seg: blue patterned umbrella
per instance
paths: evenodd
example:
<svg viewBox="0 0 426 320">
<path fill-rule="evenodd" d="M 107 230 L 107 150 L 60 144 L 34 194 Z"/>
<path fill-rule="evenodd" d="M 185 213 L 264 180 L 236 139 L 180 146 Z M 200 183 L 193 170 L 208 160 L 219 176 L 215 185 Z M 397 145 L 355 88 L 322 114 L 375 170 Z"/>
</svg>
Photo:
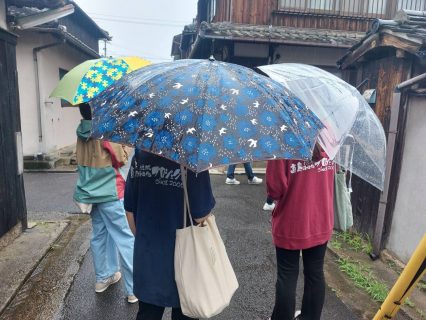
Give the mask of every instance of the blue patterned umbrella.
<svg viewBox="0 0 426 320">
<path fill-rule="evenodd" d="M 199 172 L 217 166 L 253 161 L 281 158 L 306 160 L 311 158 L 313 148 L 320 130 L 323 126 L 316 116 L 308 110 L 304 104 L 279 83 L 261 75 L 248 68 L 232 64 L 210 60 L 194 60 L 188 59 L 148 66 L 128 74 L 107 89 L 91 102 L 93 117 L 92 137 L 130 145 L 165 157 L 186 166 L 193 171 Z"/>
</svg>

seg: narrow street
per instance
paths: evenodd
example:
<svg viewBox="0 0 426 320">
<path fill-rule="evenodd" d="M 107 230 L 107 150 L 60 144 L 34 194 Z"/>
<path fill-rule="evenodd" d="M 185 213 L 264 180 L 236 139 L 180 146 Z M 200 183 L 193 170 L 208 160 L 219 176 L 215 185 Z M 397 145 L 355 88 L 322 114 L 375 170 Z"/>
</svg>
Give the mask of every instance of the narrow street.
<svg viewBox="0 0 426 320">
<path fill-rule="evenodd" d="M 242 185 L 236 186 L 224 185 L 225 176 L 213 175 L 211 177 L 217 204 L 214 212 L 224 241 L 238 278 L 240 286 L 230 306 L 221 314 L 213 319 L 229 320 L 244 319 L 254 320 L 267 319 L 272 310 L 274 298 L 275 266 L 275 253 L 271 241 L 269 213 L 261 210 L 265 199 L 264 184 L 258 186 L 248 185 L 244 176 L 237 176 Z M 60 318 L 69 320 L 74 319 L 94 320 L 99 319 L 134 319 L 137 309 L 137 305 L 130 305 L 125 301 L 123 292 L 120 283 L 111 287 L 108 291 L 97 295 L 94 290 L 94 275 L 90 250 L 85 256 L 64 303 Z M 55 220 L 67 218 L 76 210 L 72 200 L 72 192 L 76 177 L 76 173 L 26 173 L 25 182 L 29 219 Z M 331 290 L 327 289 L 326 300 L 322 319 L 331 320 L 352 320 L 358 319 L 336 296 Z M 297 298 L 300 304 L 303 281 L 299 281 Z M 170 319 L 167 313 L 163 319 Z"/>
</svg>

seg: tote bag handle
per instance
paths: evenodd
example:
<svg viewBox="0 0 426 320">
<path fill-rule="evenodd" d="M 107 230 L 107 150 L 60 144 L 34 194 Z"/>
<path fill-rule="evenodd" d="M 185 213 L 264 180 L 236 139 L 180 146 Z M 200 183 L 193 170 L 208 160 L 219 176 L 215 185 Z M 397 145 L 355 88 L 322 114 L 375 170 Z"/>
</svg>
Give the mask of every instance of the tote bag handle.
<svg viewBox="0 0 426 320">
<path fill-rule="evenodd" d="M 181 174 L 181 178 L 183 187 L 184 195 L 184 201 L 183 220 L 183 227 L 184 229 L 187 225 L 187 214 L 189 215 L 191 226 L 193 226 L 193 221 L 189 204 L 189 200 L 187 188 L 187 168 L 182 165 L 180 165 Z"/>
</svg>

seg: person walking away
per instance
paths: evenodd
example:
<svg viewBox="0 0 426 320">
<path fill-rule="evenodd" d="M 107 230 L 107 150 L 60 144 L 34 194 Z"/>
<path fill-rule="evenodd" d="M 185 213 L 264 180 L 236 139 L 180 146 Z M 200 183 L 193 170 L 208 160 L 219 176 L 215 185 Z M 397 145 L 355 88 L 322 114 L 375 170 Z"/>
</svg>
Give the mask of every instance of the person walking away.
<svg viewBox="0 0 426 320">
<path fill-rule="evenodd" d="M 172 320 L 184 320 L 190 318 L 182 314 L 177 287 L 175 281 L 174 258 L 176 235 L 176 230 L 182 228 L 184 208 L 182 182 L 181 178 L 180 165 L 162 157 L 140 150 L 136 149 L 127 179 L 124 204 L 129 224 L 135 236 L 134 265 L 134 291 L 139 301 L 139 311 L 137 315 L 137 320 L 161 320 L 166 307 L 172 307 Z M 188 169 L 187 184 L 191 213 L 196 222 L 201 222 L 208 216 L 215 205 L 215 201 L 211 187 L 209 173 L 206 171 L 196 174 Z"/>
<path fill-rule="evenodd" d="M 123 166 L 127 160 L 128 156 L 124 146 L 104 141 L 90 139 L 91 125 L 91 112 L 89 104 L 80 104 L 79 108 L 83 119 L 77 129 L 77 149 L 78 179 L 74 194 L 74 200 L 83 212 L 90 213 L 93 229 L 91 243 L 91 247 L 96 277 L 95 292 L 100 293 L 105 291 L 108 287 L 121 279 L 120 265 L 123 272 L 125 288 L 128 303 L 134 303 L 138 301 L 133 292 L 133 258 L 134 238 L 127 221 L 123 205 L 123 199 L 125 182 L 118 169 Z"/>
<path fill-rule="evenodd" d="M 276 201 L 276 207 L 272 215 L 272 229 L 273 241 L 276 248 L 277 268 L 276 297 L 271 320 L 289 320 L 293 319 L 314 320 L 320 320 L 325 294 L 325 283 L 323 267 L 327 243 L 331 237 L 333 226 L 333 200 L 334 166 L 317 144 L 314 158 L 312 162 L 308 162 L 288 160 L 276 160 L 268 161 L 266 175 L 267 192 L 269 197 Z M 301 313 L 295 318 L 295 305 L 296 287 L 299 270 L 299 263 L 300 251 L 302 252 L 304 279 L 304 291 L 303 295 Z"/>
<path fill-rule="evenodd" d="M 243 163 L 248 180 L 248 184 L 253 184 L 255 185 L 263 183 L 263 179 L 256 177 L 253 172 L 251 164 L 248 161 L 247 163 Z M 231 185 L 237 185 L 241 182 L 237 180 L 234 175 L 235 170 L 236 166 L 235 164 L 228 166 L 227 173 L 227 177 L 225 183 Z"/>
</svg>

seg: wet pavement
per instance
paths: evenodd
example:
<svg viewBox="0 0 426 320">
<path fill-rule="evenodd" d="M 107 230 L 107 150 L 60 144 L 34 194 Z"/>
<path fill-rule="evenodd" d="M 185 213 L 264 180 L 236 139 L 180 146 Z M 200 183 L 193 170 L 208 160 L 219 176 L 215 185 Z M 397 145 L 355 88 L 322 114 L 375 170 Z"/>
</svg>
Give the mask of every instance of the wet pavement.
<svg viewBox="0 0 426 320">
<path fill-rule="evenodd" d="M 250 320 L 267 319 L 272 311 L 274 298 L 275 268 L 275 253 L 271 242 L 270 225 L 270 214 L 261 209 L 265 200 L 265 185 L 248 185 L 244 176 L 236 176 L 242 183 L 237 186 L 224 185 L 225 175 L 211 175 L 212 182 L 217 204 L 214 211 L 221 234 L 227 248 L 229 256 L 234 267 L 240 286 L 229 307 L 221 314 L 211 319 L 229 320 L 246 319 Z M 130 305 L 126 302 L 121 283 L 116 284 L 102 294 L 95 294 L 94 289 L 95 279 L 92 264 L 90 250 L 86 255 L 64 302 L 63 308 L 59 318 L 68 320 L 75 319 L 93 320 L 98 319 L 134 319 L 137 311 L 137 305 Z M 75 207 L 71 199 L 73 187 L 76 179 L 76 174 L 42 173 L 25 175 L 28 208 L 30 218 L 57 218 L 59 214 L 65 216 L 69 214 L 57 212 L 76 212 Z M 327 289 L 325 305 L 322 320 L 353 320 L 358 319 L 336 296 L 331 289 Z M 298 291 L 298 300 L 300 304 L 303 283 L 299 280 Z M 169 312 L 163 319 L 169 319 Z"/>
</svg>

